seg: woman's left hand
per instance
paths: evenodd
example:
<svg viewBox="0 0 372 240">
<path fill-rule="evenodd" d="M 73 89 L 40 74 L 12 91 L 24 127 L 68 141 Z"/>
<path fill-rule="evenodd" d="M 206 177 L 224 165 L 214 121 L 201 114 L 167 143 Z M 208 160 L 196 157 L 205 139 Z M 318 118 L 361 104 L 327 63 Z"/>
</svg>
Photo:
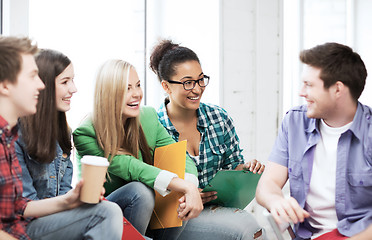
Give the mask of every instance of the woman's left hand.
<svg viewBox="0 0 372 240">
<path fill-rule="evenodd" d="M 234 169 L 237 170 L 246 170 L 251 171 L 251 172 L 260 174 L 264 171 L 265 167 L 266 166 L 255 159 L 251 160 L 251 161 L 244 164 L 240 164 Z"/>
</svg>

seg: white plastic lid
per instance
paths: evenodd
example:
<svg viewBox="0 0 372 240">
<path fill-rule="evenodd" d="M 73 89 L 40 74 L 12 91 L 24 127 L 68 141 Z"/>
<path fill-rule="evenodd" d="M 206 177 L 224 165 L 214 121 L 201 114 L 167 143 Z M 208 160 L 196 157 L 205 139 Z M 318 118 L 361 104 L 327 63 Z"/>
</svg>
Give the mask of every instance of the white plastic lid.
<svg viewBox="0 0 372 240">
<path fill-rule="evenodd" d="M 87 155 L 86 155 L 81 159 L 81 163 L 84 164 L 92 165 L 97 166 L 109 166 L 109 163 L 107 159 L 103 157 Z"/>
</svg>

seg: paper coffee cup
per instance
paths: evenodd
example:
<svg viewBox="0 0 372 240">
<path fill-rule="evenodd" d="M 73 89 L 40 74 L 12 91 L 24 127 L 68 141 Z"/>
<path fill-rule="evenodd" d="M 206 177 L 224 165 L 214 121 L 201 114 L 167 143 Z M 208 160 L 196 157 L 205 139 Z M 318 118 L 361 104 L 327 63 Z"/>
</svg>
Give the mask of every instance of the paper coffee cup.
<svg viewBox="0 0 372 240">
<path fill-rule="evenodd" d="M 84 180 L 80 195 L 80 199 L 82 202 L 95 204 L 99 202 L 107 170 L 109 163 L 107 159 L 103 157 L 85 155 L 81 160 L 82 168 L 82 177 Z"/>
</svg>

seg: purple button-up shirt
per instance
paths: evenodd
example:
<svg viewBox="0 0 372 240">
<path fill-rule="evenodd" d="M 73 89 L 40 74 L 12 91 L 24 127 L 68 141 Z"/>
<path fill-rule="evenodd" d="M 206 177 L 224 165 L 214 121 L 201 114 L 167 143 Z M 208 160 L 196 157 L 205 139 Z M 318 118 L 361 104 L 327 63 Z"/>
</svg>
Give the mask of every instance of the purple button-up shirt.
<svg viewBox="0 0 372 240">
<path fill-rule="evenodd" d="M 358 103 L 357 110 L 352 124 L 348 130 L 341 134 L 338 144 L 337 155 L 335 205 L 338 221 L 337 227 L 339 232 L 346 236 L 352 236 L 362 231 L 372 223 L 372 118 L 371 120 L 372 110 L 370 107 Z M 311 119 L 306 116 L 307 106 L 299 106 L 288 111 L 283 121 L 277 138 L 269 159 L 269 161 L 275 162 L 288 168 L 288 172 L 290 187 L 290 193 L 298 202 L 300 206 L 304 208 L 309 188 L 314 157 L 314 151 L 316 146 L 320 139 L 319 123 L 319 119 Z M 310 238 L 312 234 L 316 230 L 311 228 L 309 224 L 306 222 L 295 226 L 297 234 L 302 238 Z"/>
</svg>

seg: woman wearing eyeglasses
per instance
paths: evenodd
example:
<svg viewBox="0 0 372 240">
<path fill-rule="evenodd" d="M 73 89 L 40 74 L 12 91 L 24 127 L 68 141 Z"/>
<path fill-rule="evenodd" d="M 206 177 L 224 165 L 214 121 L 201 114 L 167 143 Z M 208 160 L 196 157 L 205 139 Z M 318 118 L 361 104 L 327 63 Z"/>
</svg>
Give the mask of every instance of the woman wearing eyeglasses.
<svg viewBox="0 0 372 240">
<path fill-rule="evenodd" d="M 239 139 L 236 133 L 232 120 L 224 109 L 214 105 L 202 103 L 200 101 L 204 91 L 211 78 L 203 73 L 198 57 L 191 49 L 174 44 L 171 40 L 164 40 L 155 46 L 150 58 L 150 68 L 156 73 L 161 84 L 168 96 L 158 111 L 159 120 L 176 141 L 187 140 L 187 153 L 194 161 L 198 170 L 199 187 L 201 191 L 220 169 L 232 169 L 239 170 L 248 169 L 255 173 L 263 173 L 264 165 L 255 160 L 245 164 L 239 145 Z M 265 239 L 265 233 L 251 214 L 243 210 L 212 205 L 207 205 L 197 218 L 189 220 L 182 233 L 178 239 Z M 204 204 L 216 199 L 216 192 L 200 193 Z"/>
</svg>

